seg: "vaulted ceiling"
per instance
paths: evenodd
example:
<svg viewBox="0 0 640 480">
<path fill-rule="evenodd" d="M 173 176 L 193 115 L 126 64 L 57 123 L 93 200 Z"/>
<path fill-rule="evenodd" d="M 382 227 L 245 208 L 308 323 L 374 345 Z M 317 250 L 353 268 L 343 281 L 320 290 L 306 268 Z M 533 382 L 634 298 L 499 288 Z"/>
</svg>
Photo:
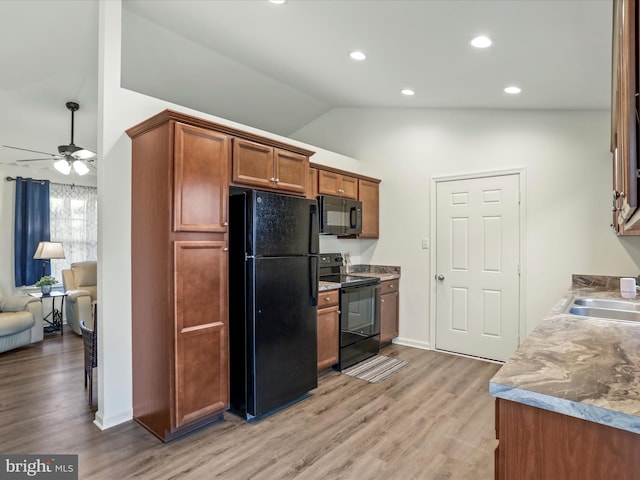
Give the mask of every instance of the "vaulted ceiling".
<svg viewBox="0 0 640 480">
<path fill-rule="evenodd" d="M 287 136 L 335 107 L 550 109 L 609 109 L 610 100 L 611 0 L 393 0 L 291 0 L 279 6 L 265 0 L 235 1 L 124 0 L 123 5 L 123 59 L 122 86 L 207 113 Z M 51 153 L 69 141 L 69 114 L 64 103 L 71 99 L 82 105 L 76 115 L 75 143 L 91 150 L 97 149 L 98 2 L 94 0 L 48 1 L 0 1 L 0 62 L 0 143 Z M 20 158 L 34 158 L 27 152 L 0 148 L 0 163 L 11 163 Z M 469 46 L 471 36 L 486 34 L 494 40 L 491 47 L 480 51 Z M 513 84 L 523 88 L 518 96 L 505 95 L 503 87 Z M 351 50 L 363 50 L 368 59 L 358 62 L 348 57 Z M 413 88 L 415 95 L 408 97 L 399 93 L 402 88 Z M 51 162 L 31 165 L 49 167 Z"/>
</svg>

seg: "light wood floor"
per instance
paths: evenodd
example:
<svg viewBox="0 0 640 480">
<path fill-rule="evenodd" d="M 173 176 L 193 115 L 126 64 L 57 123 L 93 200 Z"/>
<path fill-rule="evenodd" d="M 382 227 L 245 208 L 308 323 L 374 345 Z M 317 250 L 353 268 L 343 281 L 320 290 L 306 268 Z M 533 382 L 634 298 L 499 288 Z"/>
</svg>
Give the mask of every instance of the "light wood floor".
<svg viewBox="0 0 640 480">
<path fill-rule="evenodd" d="M 410 365 L 380 384 L 370 384 L 332 371 L 320 376 L 318 389 L 302 402 L 253 424 L 226 413 L 225 420 L 164 445 L 136 423 L 128 422 L 103 432 L 93 425 L 93 410 L 88 405 L 83 383 L 83 358 L 81 338 L 66 330 L 65 335 L 47 334 L 43 343 L 0 354 L 0 452 L 31 454 L 79 454 L 79 479 L 127 480 L 190 479 L 266 480 L 295 479 L 401 480 L 416 479 L 493 480 L 493 453 L 495 446 L 493 399 L 487 393 L 489 380 L 500 365 L 440 353 L 393 345 L 385 348 L 381 353 L 409 361 Z"/>
</svg>

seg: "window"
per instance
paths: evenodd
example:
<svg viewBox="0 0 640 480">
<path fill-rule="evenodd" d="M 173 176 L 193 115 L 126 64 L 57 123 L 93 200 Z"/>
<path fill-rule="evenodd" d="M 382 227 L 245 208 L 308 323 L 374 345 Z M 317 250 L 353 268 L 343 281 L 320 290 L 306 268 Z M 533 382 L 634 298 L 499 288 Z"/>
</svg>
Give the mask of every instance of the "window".
<svg viewBox="0 0 640 480">
<path fill-rule="evenodd" d="M 93 187 L 78 186 L 50 183 L 50 237 L 52 241 L 62 241 L 66 258 L 57 260 L 51 260 L 51 274 L 59 281 L 63 280 L 61 270 L 69 268 L 71 263 L 92 260 L 97 260 L 97 189 Z"/>
</svg>

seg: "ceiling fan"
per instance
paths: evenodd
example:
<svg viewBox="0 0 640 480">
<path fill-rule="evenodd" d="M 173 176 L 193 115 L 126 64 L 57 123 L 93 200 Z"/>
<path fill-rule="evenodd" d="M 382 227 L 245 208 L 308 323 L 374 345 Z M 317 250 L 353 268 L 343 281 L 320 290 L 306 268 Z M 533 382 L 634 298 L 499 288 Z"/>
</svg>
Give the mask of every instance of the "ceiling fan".
<svg viewBox="0 0 640 480">
<path fill-rule="evenodd" d="M 74 142 L 74 114 L 79 108 L 79 104 L 71 101 L 66 103 L 67 109 L 71 111 L 71 139 L 69 145 L 62 145 L 58 146 L 58 154 L 54 154 L 6 145 L 4 147 L 9 148 L 47 155 L 52 158 L 41 158 L 16 160 L 16 162 L 25 162 L 49 160 L 55 160 L 54 167 L 60 172 L 66 175 L 70 174 L 72 170 L 79 175 L 84 175 L 90 171 L 89 166 L 93 167 L 97 154 L 91 151 L 75 145 Z"/>
</svg>

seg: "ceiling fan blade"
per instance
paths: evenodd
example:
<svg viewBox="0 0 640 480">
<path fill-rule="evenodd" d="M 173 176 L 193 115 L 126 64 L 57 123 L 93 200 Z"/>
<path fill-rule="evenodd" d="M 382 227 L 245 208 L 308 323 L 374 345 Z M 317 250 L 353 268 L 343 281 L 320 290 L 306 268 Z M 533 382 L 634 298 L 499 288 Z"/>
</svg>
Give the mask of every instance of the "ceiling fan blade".
<svg viewBox="0 0 640 480">
<path fill-rule="evenodd" d="M 53 159 L 51 158 L 42 158 L 28 159 L 24 159 L 16 160 L 16 162 L 21 162 L 40 161 L 50 161 L 52 160 L 56 158 L 54 157 Z"/>
<path fill-rule="evenodd" d="M 3 145 L 3 147 L 8 148 L 37 153 L 48 155 L 55 157 L 57 156 L 56 154 L 48 153 L 49 152 L 44 152 L 28 149 L 17 147 L 7 145 Z"/>
</svg>

